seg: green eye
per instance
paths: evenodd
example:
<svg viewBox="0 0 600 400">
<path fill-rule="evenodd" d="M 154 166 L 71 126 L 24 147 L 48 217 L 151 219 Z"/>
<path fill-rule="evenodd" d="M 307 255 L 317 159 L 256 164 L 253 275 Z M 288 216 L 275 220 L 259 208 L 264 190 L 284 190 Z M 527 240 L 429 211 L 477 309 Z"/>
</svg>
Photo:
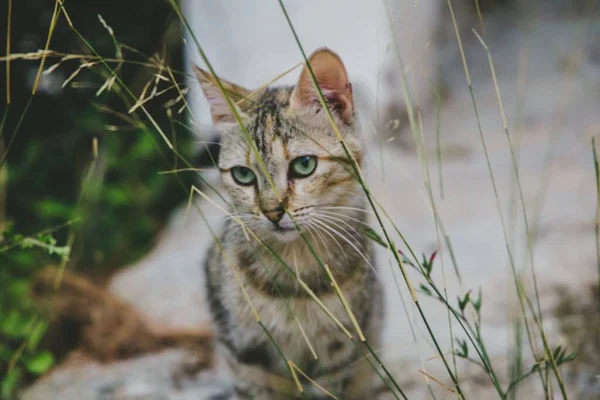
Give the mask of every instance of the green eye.
<svg viewBox="0 0 600 400">
<path fill-rule="evenodd" d="M 237 166 L 232 168 L 231 173 L 232 171 L 232 176 L 237 183 L 241 185 L 248 186 L 254 184 L 256 180 L 256 176 L 252 170 L 245 167 Z"/>
<path fill-rule="evenodd" d="M 302 156 L 295 159 L 291 162 L 290 176 L 294 178 L 301 178 L 306 177 L 310 175 L 315 171 L 317 164 L 317 158 L 314 156 Z"/>
</svg>

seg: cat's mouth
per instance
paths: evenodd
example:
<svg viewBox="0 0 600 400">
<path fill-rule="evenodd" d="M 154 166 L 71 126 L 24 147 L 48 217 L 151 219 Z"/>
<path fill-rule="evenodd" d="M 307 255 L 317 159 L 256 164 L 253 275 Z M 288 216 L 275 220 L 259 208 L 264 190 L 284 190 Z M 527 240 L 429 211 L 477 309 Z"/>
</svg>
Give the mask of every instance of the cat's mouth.
<svg viewBox="0 0 600 400">
<path fill-rule="evenodd" d="M 277 239 L 285 242 L 292 241 L 298 239 L 302 230 L 301 225 L 295 226 L 293 223 L 289 224 L 284 223 L 282 224 L 272 225 L 272 230 L 273 234 L 277 237 Z"/>
<path fill-rule="evenodd" d="M 294 228 L 290 229 L 284 228 L 285 229 L 280 229 L 276 230 L 275 235 L 278 241 L 283 242 L 292 242 L 298 240 L 301 236 L 299 231 Z"/>
<path fill-rule="evenodd" d="M 301 233 L 304 229 L 303 224 L 303 216 L 291 216 L 287 214 L 279 215 L 274 215 L 274 212 L 264 213 L 265 219 L 265 226 L 272 236 L 278 240 L 289 241 L 299 238 Z"/>
<path fill-rule="evenodd" d="M 276 221 L 271 221 L 271 225 L 273 230 L 277 232 L 285 232 L 296 231 L 301 228 L 301 224 L 297 220 L 295 224 L 293 219 L 286 215 L 284 215 L 280 220 Z"/>
<path fill-rule="evenodd" d="M 276 232 L 284 233 L 286 232 L 297 231 L 296 227 L 292 226 L 282 226 L 278 225 L 273 227 Z"/>
</svg>

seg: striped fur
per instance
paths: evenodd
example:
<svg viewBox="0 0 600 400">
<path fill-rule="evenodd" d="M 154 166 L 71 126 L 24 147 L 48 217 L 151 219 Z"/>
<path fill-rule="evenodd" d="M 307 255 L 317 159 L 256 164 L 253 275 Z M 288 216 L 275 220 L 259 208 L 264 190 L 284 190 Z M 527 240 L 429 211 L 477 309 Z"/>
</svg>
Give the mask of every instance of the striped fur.
<svg viewBox="0 0 600 400">
<path fill-rule="evenodd" d="M 365 234 L 366 206 L 365 195 L 354 174 L 351 162 L 333 129 L 305 68 L 297 86 L 269 88 L 248 96 L 251 92 L 226 82 L 224 88 L 243 91 L 237 94 L 237 111 L 250 140 L 238 125 L 230 109 L 224 108 L 224 100 L 216 95 L 215 80 L 202 70 L 196 71 L 213 107 L 213 118 L 222 131 L 219 165 L 223 183 L 233 201 L 232 214 L 208 255 L 205 264 L 208 298 L 219 342 L 235 378 L 235 397 L 241 399 L 294 398 L 298 393 L 287 364 L 290 359 L 305 374 L 339 398 L 354 399 L 369 398 L 376 383 L 371 365 L 363 357 L 366 350 L 358 339 L 352 320 L 323 270 L 327 265 L 371 346 L 377 348 L 383 317 L 383 298 L 371 255 L 370 243 Z M 354 119 L 351 87 L 341 60 L 331 51 L 322 48 L 311 56 L 311 64 L 349 152 L 360 163 L 364 157 L 359 125 Z M 307 178 L 293 178 L 289 172 L 291 160 L 306 155 L 317 157 L 317 169 Z M 257 177 L 255 185 L 239 185 L 232 176 L 232 169 L 237 166 L 249 167 Z M 314 398 L 328 398 L 325 393 L 298 374 L 306 391 Z M 352 340 L 309 294 L 314 294 L 352 336 Z M 285 215 L 275 224 L 264 215 L 274 210 L 286 210 Z M 270 179 L 264 172 L 255 152 L 261 156 Z M 248 240 L 239 220 L 252 232 Z M 318 356 L 318 361 L 313 358 L 308 342 Z"/>
</svg>

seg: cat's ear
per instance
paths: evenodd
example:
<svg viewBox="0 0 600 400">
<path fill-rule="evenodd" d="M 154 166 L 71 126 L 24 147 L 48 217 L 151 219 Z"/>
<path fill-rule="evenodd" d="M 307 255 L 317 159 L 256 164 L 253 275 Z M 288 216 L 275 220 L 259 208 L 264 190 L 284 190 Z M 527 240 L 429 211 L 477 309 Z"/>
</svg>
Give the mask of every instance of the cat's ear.
<svg viewBox="0 0 600 400">
<path fill-rule="evenodd" d="M 208 72 L 194 65 L 192 67 L 199 81 L 205 96 L 209 102 L 212 116 L 213 123 L 216 124 L 228 122 L 235 122 L 234 115 L 227 101 L 221 91 L 214 76 Z M 250 108 L 251 102 L 249 98 L 253 92 L 220 78 L 219 79 L 223 88 L 240 114 Z"/>
<path fill-rule="evenodd" d="M 352 123 L 354 112 L 354 108 L 352 90 L 345 67 L 340 57 L 334 52 L 326 48 L 320 48 L 311 54 L 308 60 L 325 99 L 331 111 L 345 123 L 348 124 Z M 290 101 L 290 107 L 296 110 L 300 110 L 307 107 L 315 107 L 322 108 L 318 93 L 308 67 L 304 66 L 297 84 L 293 91 Z"/>
</svg>

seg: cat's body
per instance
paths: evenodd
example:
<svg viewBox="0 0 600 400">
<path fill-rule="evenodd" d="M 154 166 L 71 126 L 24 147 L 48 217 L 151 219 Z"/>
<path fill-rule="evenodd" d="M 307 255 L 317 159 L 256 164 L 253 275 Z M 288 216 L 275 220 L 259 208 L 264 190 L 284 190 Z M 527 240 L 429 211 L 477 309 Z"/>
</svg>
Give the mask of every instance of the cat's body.
<svg viewBox="0 0 600 400">
<path fill-rule="evenodd" d="M 383 318 L 383 297 L 365 231 L 366 197 L 354 173 L 353 162 L 360 166 L 364 155 L 359 123 L 355 121 L 352 92 L 342 61 L 329 50 L 323 49 L 313 54 L 311 63 L 348 151 L 348 156 L 319 101 L 307 68 L 296 86 L 267 89 L 253 95 L 241 88 L 225 82 L 225 89 L 236 103 L 246 134 L 240 128 L 211 76 L 201 70 L 197 72 L 206 95 L 211 104 L 213 119 L 223 129 L 219 165 L 223 182 L 232 201 L 232 214 L 206 258 L 207 292 L 218 338 L 235 380 L 235 395 L 242 399 L 271 399 L 297 392 L 288 361 L 295 363 L 306 391 L 316 398 L 327 398 L 327 394 L 301 377 L 303 373 L 331 392 L 348 399 L 368 398 L 376 383 L 371 364 L 364 359 L 366 349 L 360 340 L 352 318 L 356 320 L 371 347 L 378 348 Z M 327 268 L 339 287 L 350 313 L 328 277 Z"/>
<path fill-rule="evenodd" d="M 273 283 L 266 272 L 267 268 L 280 277 L 285 277 L 282 265 L 258 246 L 252 248 L 240 234 L 235 240 L 226 232 L 220 240 L 226 244 L 223 256 L 217 246 L 213 247 L 206 264 L 210 311 L 214 315 L 220 343 L 232 367 L 238 397 L 245 399 L 267 399 L 276 398 L 277 389 L 283 392 L 294 388 L 287 364 L 271 341 L 277 343 L 286 359 L 294 361 L 303 372 L 333 393 L 343 393 L 349 398 L 361 399 L 367 393 L 357 391 L 363 386 L 372 385 L 370 366 L 361 358 L 365 350 L 356 344 L 358 339 L 348 314 L 333 288 L 327 281 L 313 256 L 303 249 L 305 245 L 295 246 L 298 269 L 313 273 L 311 288 L 326 308 L 353 334 L 354 342 L 340 329 L 313 298 L 290 276 Z M 382 321 L 381 291 L 375 277 L 364 261 L 341 257 L 335 270 L 344 270 L 341 274 L 334 275 L 350 307 L 356 315 L 371 345 L 377 347 Z M 234 275 L 238 276 L 271 339 L 259 324 Z M 302 380 L 308 393 L 312 393 L 314 398 L 327 398 L 326 393 L 306 385 L 306 381 Z M 294 251 L 281 254 L 283 259 L 294 269 Z M 307 338 L 320 360 L 315 362 L 307 343 Z M 288 378 L 288 384 L 278 384 L 278 377 Z M 236 260 L 227 267 L 224 257 Z M 359 397 L 349 397 L 354 391 Z"/>
</svg>

